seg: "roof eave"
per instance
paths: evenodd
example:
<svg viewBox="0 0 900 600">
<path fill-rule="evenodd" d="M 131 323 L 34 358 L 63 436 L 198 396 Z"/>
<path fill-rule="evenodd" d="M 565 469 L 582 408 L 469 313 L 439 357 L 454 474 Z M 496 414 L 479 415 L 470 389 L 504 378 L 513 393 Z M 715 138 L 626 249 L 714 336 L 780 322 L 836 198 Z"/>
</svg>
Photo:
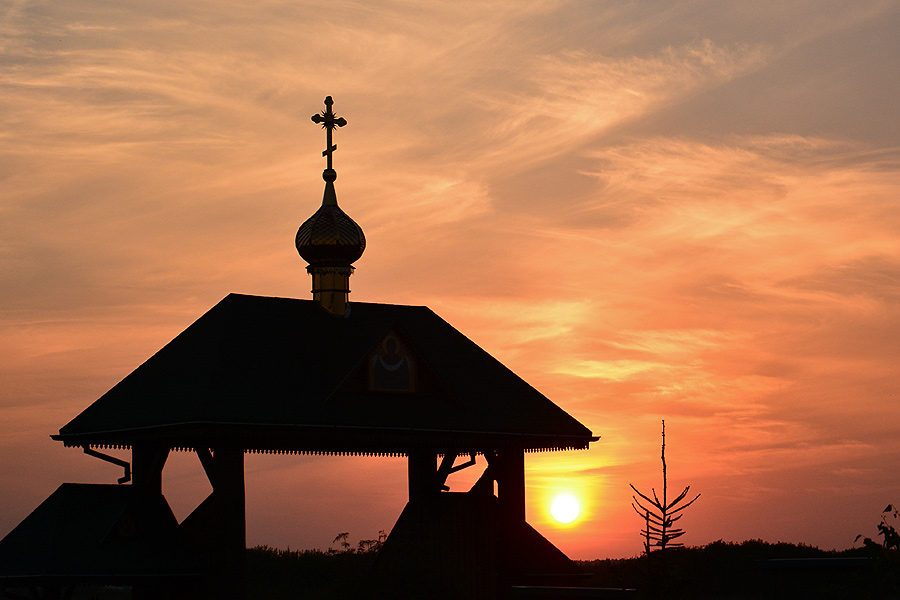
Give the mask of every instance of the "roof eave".
<svg viewBox="0 0 900 600">
<path fill-rule="evenodd" d="M 247 423 L 217 423 L 197 421 L 174 424 L 90 432 L 51 434 L 52 439 L 63 442 L 66 447 L 129 448 L 138 443 L 162 444 L 174 449 L 193 449 L 199 447 L 239 447 L 248 452 L 405 455 L 413 450 L 428 448 L 440 453 L 449 452 L 480 452 L 508 448 L 518 448 L 530 452 L 586 449 L 599 438 L 590 434 L 557 434 L 414 428 L 388 428 L 320 425 L 294 425 Z"/>
</svg>

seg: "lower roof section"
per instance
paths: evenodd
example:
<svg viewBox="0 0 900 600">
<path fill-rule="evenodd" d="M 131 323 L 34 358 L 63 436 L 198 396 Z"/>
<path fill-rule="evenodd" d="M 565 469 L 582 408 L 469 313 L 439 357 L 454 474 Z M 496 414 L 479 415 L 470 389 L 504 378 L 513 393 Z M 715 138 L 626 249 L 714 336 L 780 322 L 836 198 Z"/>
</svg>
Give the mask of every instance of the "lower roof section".
<svg viewBox="0 0 900 600">
<path fill-rule="evenodd" d="M 404 453 L 425 448 L 438 452 L 479 452 L 509 447 L 535 451 L 585 448 L 596 439 L 591 431 L 426 307 L 353 302 L 346 316 L 334 316 L 312 301 L 230 294 L 51 437 L 70 446 L 129 446 L 147 442 L 175 447 L 239 447 L 249 451 L 357 453 Z"/>
<path fill-rule="evenodd" d="M 0 583 L 45 585 L 49 583 L 100 583 L 129 585 L 133 583 L 163 579 L 195 577 L 200 569 L 179 533 L 176 520 L 163 496 L 140 494 L 131 486 L 64 483 L 0 542 Z"/>
</svg>

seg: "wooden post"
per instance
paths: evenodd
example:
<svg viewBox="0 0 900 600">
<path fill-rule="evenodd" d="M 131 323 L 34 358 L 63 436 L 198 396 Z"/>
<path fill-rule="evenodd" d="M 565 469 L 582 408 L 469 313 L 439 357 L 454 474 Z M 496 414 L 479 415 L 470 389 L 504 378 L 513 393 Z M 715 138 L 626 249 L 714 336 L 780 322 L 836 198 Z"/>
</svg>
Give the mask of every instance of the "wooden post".
<svg viewBox="0 0 900 600">
<path fill-rule="evenodd" d="M 132 446 L 132 484 L 134 493 L 143 494 L 145 498 L 162 495 L 162 472 L 170 450 L 167 446 L 158 445 L 150 443 L 137 443 Z M 145 584 L 133 585 L 132 594 L 133 600 L 153 600 L 159 597 L 155 584 Z M 136 506 L 148 506 L 143 502 L 138 502 Z M 135 515 L 136 519 L 141 519 L 143 515 Z"/>
<path fill-rule="evenodd" d="M 215 516 L 217 523 L 215 553 L 215 563 L 212 586 L 216 591 L 216 597 L 225 600 L 244 600 L 246 596 L 246 528 L 244 472 L 244 457 L 242 448 L 215 448 L 213 455 L 213 499 Z"/>
<path fill-rule="evenodd" d="M 423 500 L 437 493 L 436 484 L 437 479 L 436 472 L 436 464 L 437 454 L 434 452 L 417 450 L 409 452 L 408 460 L 409 502 L 415 502 Z"/>
<path fill-rule="evenodd" d="M 525 510 L 525 486 L 524 453 L 522 449 L 506 449 L 497 452 L 495 461 L 497 468 L 495 475 L 498 487 L 497 491 L 500 511 L 503 519 L 512 524 L 524 523 L 526 519 Z"/>
<path fill-rule="evenodd" d="M 491 456 L 490 465 L 492 476 L 497 483 L 498 534 L 497 553 L 497 581 L 498 589 L 509 590 L 509 586 L 515 583 L 520 573 L 523 547 L 522 537 L 525 529 L 524 451 L 517 448 L 507 448 L 497 451 Z"/>
<path fill-rule="evenodd" d="M 162 472 L 169 453 L 169 447 L 150 444 L 135 444 L 132 448 L 132 484 L 147 494 L 162 494 Z"/>
</svg>

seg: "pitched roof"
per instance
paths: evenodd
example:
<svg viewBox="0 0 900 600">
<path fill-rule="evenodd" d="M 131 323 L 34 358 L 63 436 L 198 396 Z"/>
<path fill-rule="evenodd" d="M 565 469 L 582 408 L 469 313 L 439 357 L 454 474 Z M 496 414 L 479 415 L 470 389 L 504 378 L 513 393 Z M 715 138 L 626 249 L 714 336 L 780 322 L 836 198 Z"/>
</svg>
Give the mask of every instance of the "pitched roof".
<svg viewBox="0 0 900 600">
<path fill-rule="evenodd" d="M 107 582 L 130 583 L 144 578 L 181 577 L 199 572 L 196 562 L 180 537 L 176 520 L 162 495 L 139 494 L 133 486 L 64 483 L 0 542 L 0 580 Z"/>
<path fill-rule="evenodd" d="M 426 307 L 353 302 L 349 315 L 339 318 L 322 309 L 314 301 L 230 294 L 60 430 L 54 438 L 69 445 L 128 446 L 140 440 L 158 440 L 174 447 L 231 444 L 253 451 L 404 453 L 423 445 L 437 451 L 479 451 L 509 446 L 533 450 L 584 448 L 595 439 L 589 430 Z M 393 338 L 407 357 L 411 391 L 381 389 L 371 381 L 379 352 L 387 338 Z"/>
</svg>

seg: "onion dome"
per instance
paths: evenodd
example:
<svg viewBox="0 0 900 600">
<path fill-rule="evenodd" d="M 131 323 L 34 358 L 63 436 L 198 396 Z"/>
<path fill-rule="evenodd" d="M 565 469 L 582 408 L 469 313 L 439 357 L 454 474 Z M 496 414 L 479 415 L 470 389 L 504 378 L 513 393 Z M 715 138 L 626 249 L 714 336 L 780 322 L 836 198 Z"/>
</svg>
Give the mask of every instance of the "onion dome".
<svg viewBox="0 0 900 600">
<path fill-rule="evenodd" d="M 326 169 L 322 175 L 326 183 L 322 205 L 315 213 L 300 226 L 295 239 L 297 249 L 302 258 L 312 266 L 330 266 L 335 267 L 348 266 L 361 257 L 366 246 L 365 237 L 359 225 L 338 206 L 334 184 L 337 174 L 333 169 Z"/>
<path fill-rule="evenodd" d="M 332 165 L 333 152 L 338 148 L 332 141 L 333 129 L 346 125 L 346 120 L 335 115 L 332 110 L 333 100 L 329 95 L 325 100 L 326 110 L 312 116 L 312 121 L 321 125 L 326 131 L 327 146 L 323 154 L 327 159 L 327 166 L 322 175 L 325 182 L 325 190 L 321 207 L 299 227 L 295 240 L 297 249 L 302 258 L 308 262 L 307 271 L 312 277 L 312 290 L 314 300 L 334 315 L 347 315 L 349 299 L 349 278 L 355 269 L 351 264 L 362 256 L 366 243 L 362 229 L 338 207 L 334 183 L 338 175 Z"/>
</svg>

